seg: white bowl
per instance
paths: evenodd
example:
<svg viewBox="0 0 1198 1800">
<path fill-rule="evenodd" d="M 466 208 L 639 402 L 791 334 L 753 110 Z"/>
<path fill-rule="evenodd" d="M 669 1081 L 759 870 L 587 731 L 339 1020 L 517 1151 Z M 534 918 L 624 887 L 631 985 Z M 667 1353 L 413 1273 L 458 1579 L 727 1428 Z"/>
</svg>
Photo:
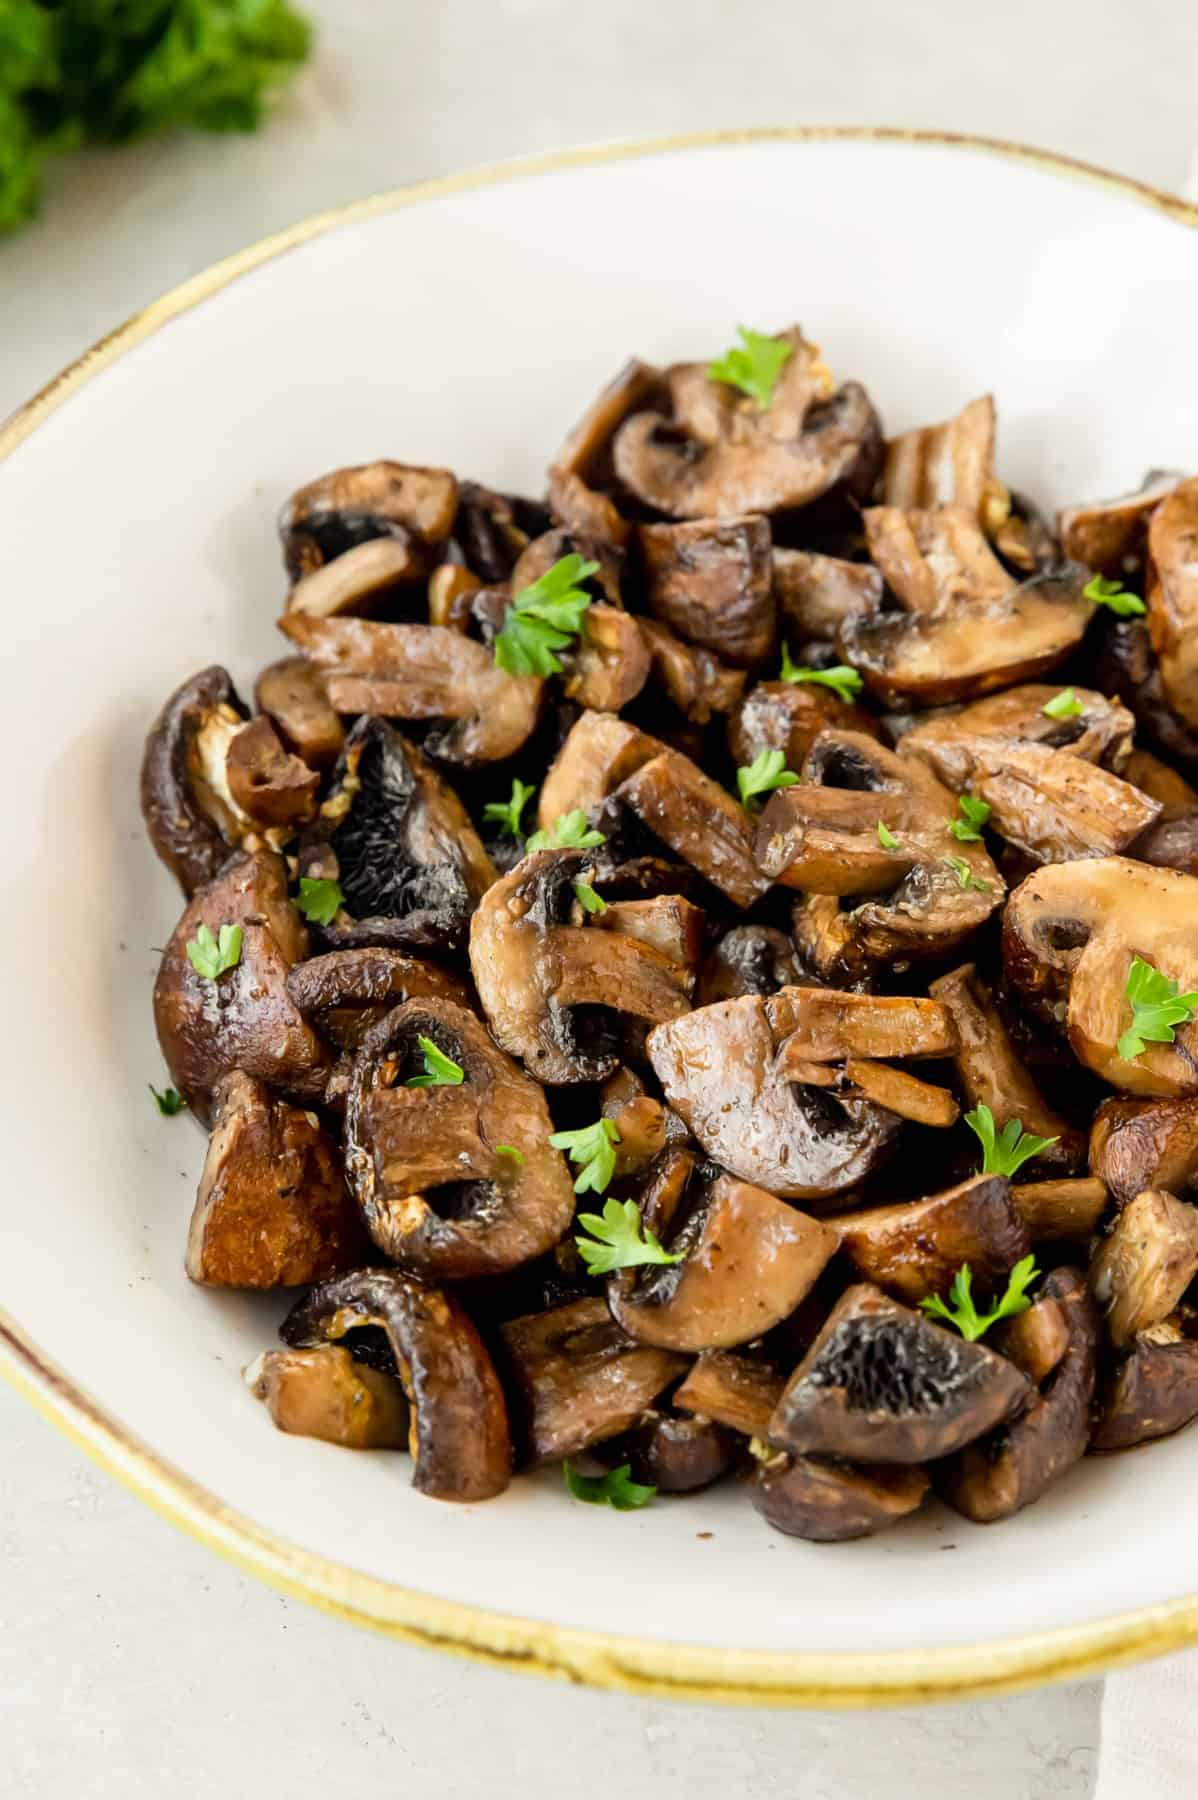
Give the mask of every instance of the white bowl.
<svg viewBox="0 0 1198 1800">
<path fill-rule="evenodd" d="M 129 322 L 17 414 L 0 437 L 0 584 L 7 615 L 4 744 L 5 1198 L 0 1219 L 0 1365 L 35 1402 L 148 1500 L 244 1564 L 315 1601 L 411 1639 L 592 1682 L 703 1697 L 851 1705 L 985 1691 L 1082 1671 L 1198 1639 L 1198 1557 L 1187 1500 L 1198 1478 L 1198 1431 L 1131 1456 L 1087 1460 L 1034 1508 L 998 1528 L 979 1528 L 936 1508 L 877 1540 L 821 1548 L 769 1531 L 735 1485 L 628 1516 L 573 1504 L 556 1474 L 517 1482 L 499 1502 L 463 1510 L 416 1497 L 402 1457 L 354 1455 L 275 1433 L 238 1371 L 272 1336 L 286 1301 L 204 1293 L 185 1280 L 182 1251 L 203 1145 L 189 1120 L 160 1120 L 145 1085 L 163 1078 L 149 1011 L 155 955 L 181 908 L 177 890 L 149 852 L 137 809 L 137 768 L 144 729 L 163 696 L 193 669 L 220 660 L 242 681 L 281 647 L 271 628 L 283 591 L 272 517 L 281 498 L 318 471 L 383 455 L 445 465 L 501 487 L 538 491 L 547 459 L 586 401 L 630 352 L 661 361 L 713 352 L 741 321 L 771 329 L 798 318 L 816 335 L 835 370 L 864 379 L 891 429 L 936 420 L 987 388 L 999 396 L 1001 475 L 1047 506 L 1130 487 L 1149 465 L 1198 467 L 1198 211 L 1136 185 L 1024 150 L 899 133 L 778 131 L 567 153 L 427 184 L 303 225 L 206 273 Z"/>
</svg>

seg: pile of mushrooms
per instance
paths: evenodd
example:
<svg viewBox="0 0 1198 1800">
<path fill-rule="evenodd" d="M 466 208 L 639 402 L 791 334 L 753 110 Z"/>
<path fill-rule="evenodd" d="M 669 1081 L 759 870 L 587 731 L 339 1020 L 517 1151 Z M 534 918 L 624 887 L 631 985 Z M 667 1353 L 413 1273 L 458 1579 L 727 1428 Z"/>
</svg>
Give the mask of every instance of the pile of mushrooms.
<svg viewBox="0 0 1198 1800">
<path fill-rule="evenodd" d="M 583 416 L 549 467 L 545 500 L 508 495 L 438 468 L 381 461 L 313 479 L 282 508 L 286 656 L 257 675 L 251 706 L 223 667 L 194 673 L 167 699 L 147 738 L 141 793 L 149 839 L 186 900 L 157 975 L 153 1010 L 172 1087 L 154 1095 L 164 1115 L 188 1109 L 211 1134 L 185 1253 L 190 1279 L 213 1289 L 296 1289 L 281 1337 L 245 1374 L 279 1429 L 349 1448 L 409 1453 L 417 1490 L 464 1503 L 500 1495 L 516 1472 L 563 1462 L 570 1495 L 624 1509 L 735 1477 L 779 1531 L 820 1542 L 872 1534 L 938 1497 L 971 1521 L 999 1521 L 1035 1501 L 1085 1455 L 1149 1442 L 1198 1418 L 1198 653 L 1198 478 L 1156 473 L 1133 495 L 1070 507 L 1051 525 L 996 475 L 993 400 L 888 440 L 865 388 L 838 381 L 797 326 L 704 363 L 626 366 Z"/>
</svg>

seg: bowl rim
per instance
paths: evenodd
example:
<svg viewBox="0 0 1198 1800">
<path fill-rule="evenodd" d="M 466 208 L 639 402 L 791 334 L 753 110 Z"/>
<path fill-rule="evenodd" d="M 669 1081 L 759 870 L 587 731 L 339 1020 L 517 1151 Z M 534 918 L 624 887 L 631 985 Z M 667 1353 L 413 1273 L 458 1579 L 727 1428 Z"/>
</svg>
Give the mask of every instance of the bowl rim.
<svg viewBox="0 0 1198 1800">
<path fill-rule="evenodd" d="M 421 1646 L 591 1686 L 700 1702 L 857 1709 L 999 1694 L 1055 1680 L 1079 1680 L 1121 1664 L 1168 1653 L 1198 1641 L 1198 1594 L 1057 1630 L 944 1649 L 876 1653 L 740 1651 L 564 1627 L 453 1602 L 354 1569 L 278 1538 L 170 1464 L 101 1407 L 0 1308 L 0 1376 L 123 1485 L 187 1534 L 278 1589 L 337 1616 Z M 1072 157 L 1012 141 L 943 131 L 864 126 L 802 125 L 707 131 L 572 147 L 475 167 L 401 186 L 301 220 L 213 264 L 142 308 L 71 362 L 0 424 L 0 462 L 94 375 L 168 323 L 268 261 L 331 230 L 415 204 L 547 173 L 650 156 L 749 144 L 847 142 L 920 145 L 996 156 L 1110 190 L 1198 230 L 1198 206 L 1154 186 Z"/>
</svg>

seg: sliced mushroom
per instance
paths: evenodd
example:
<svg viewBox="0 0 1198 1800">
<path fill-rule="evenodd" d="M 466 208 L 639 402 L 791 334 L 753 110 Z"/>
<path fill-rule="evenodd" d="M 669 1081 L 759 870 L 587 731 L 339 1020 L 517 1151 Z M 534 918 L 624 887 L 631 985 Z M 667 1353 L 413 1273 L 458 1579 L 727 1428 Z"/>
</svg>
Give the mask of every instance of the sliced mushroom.
<svg viewBox="0 0 1198 1800">
<path fill-rule="evenodd" d="M 784 1386 L 783 1378 L 772 1367 L 743 1353 L 724 1351 L 706 1351 L 698 1357 L 673 1395 L 672 1404 L 676 1409 L 710 1419 L 750 1438 L 765 1439 L 773 1412 Z"/>
<path fill-rule="evenodd" d="M 606 487 L 612 479 L 611 458 L 612 442 L 618 428 L 630 414 L 658 399 L 663 384 L 660 370 L 634 359 L 627 362 L 612 381 L 604 387 L 568 435 L 549 469 L 549 490 L 555 508 L 568 524 L 573 524 L 580 508 L 579 488 L 597 502 L 605 497 L 593 492 L 596 486 Z M 596 508 L 588 507 L 591 518 L 596 517 Z M 607 501 L 612 513 L 619 518 L 612 503 Z"/>
<path fill-rule="evenodd" d="M 225 768 L 227 749 L 248 716 L 227 672 L 215 665 L 188 679 L 168 698 L 147 736 L 141 772 L 141 808 L 152 846 L 162 862 L 173 872 L 188 898 L 215 877 L 245 833 L 247 823 L 227 791 Z"/>
<path fill-rule="evenodd" d="M 1089 1281 L 1093 1297 L 1104 1315 L 1111 1342 L 1117 1349 L 1127 1346 L 1138 1333 L 1159 1323 L 1172 1312 L 1198 1271 L 1198 1209 L 1161 1190 L 1144 1190 L 1121 1210 L 1108 1237 L 1101 1241 L 1090 1268 Z"/>
<path fill-rule="evenodd" d="M 459 977 L 438 966 L 384 946 L 370 946 L 333 951 L 298 963 L 288 972 L 286 984 L 289 997 L 322 1037 L 342 1051 L 356 1051 L 367 1032 L 392 1008 L 412 999 L 446 999 L 462 1007 L 470 1004 L 469 989 Z"/>
<path fill-rule="evenodd" d="M 880 495 L 885 505 L 904 509 L 957 507 L 971 514 L 991 537 L 1010 515 L 1011 495 L 993 473 L 996 427 L 995 405 L 992 395 L 983 395 L 967 403 L 957 415 L 942 424 L 909 430 L 887 443 L 880 484 Z"/>
<path fill-rule="evenodd" d="M 1102 1397 L 1099 1421 L 1090 1440 L 1091 1451 L 1111 1451 L 1125 1449 L 1171 1434 L 1198 1418 L 1198 1342 L 1179 1337 L 1175 1342 L 1156 1342 L 1150 1334 L 1136 1337 L 1127 1357 L 1117 1368 Z"/>
<path fill-rule="evenodd" d="M 707 1418 L 683 1418 L 651 1407 L 629 1433 L 612 1446 L 615 1460 L 628 1461 L 633 1481 L 650 1484 L 662 1493 L 683 1493 L 699 1491 L 720 1479 L 733 1464 L 737 1440 L 731 1432 Z"/>
<path fill-rule="evenodd" d="M 866 491 L 876 469 L 881 427 L 863 387 L 851 382 L 836 390 L 818 351 L 796 328 L 780 334 L 792 346 L 768 407 L 760 409 L 756 402 L 709 378 L 706 364 L 677 365 L 666 372 L 674 413 L 673 422 L 657 412 L 636 412 L 620 426 L 612 447 L 616 475 L 637 498 L 661 514 L 675 518 L 713 518 L 791 509 L 807 505 L 843 481 Z"/>
<path fill-rule="evenodd" d="M 321 1098 L 331 1065 L 330 1053 L 296 1009 L 285 988 L 288 969 L 307 955 L 307 933 L 288 897 L 285 865 L 276 854 L 262 851 L 236 861 L 191 900 L 164 951 L 154 991 L 155 1022 L 162 1051 L 174 1083 L 191 1110 L 206 1123 L 214 1089 L 221 1077 L 236 1068 L 295 1100 L 309 1102 Z M 202 924 L 219 937 L 221 925 L 241 925 L 243 942 L 238 963 L 213 981 L 198 974 L 186 952 Z"/>
<path fill-rule="evenodd" d="M 1065 555 L 1113 579 L 1138 575 L 1143 566 L 1149 522 L 1160 503 L 1184 478 L 1178 474 L 1152 471 L 1139 490 L 1111 501 L 1084 503 L 1063 509 L 1058 515 L 1058 532 Z"/>
<path fill-rule="evenodd" d="M 677 635 L 712 652 L 731 665 L 749 668 L 763 661 L 773 649 L 776 633 L 775 608 L 771 590 L 771 539 L 768 521 L 759 514 L 736 518 L 700 519 L 677 524 L 640 526 L 638 538 L 649 610 Z"/>
<path fill-rule="evenodd" d="M 862 1277 L 912 1306 L 930 1295 L 946 1292 L 961 1265 L 967 1262 L 975 1280 L 985 1289 L 1001 1288 L 1012 1266 L 1029 1252 L 1030 1242 L 1026 1227 L 1011 1198 L 1006 1177 L 982 1174 L 928 1198 L 839 1215 L 834 1222 L 842 1247 Z"/>
<path fill-rule="evenodd" d="M 763 925 L 742 925 L 725 932 L 712 949 L 701 968 L 695 998 L 696 1005 L 703 1007 L 747 994 L 765 995 L 801 981 L 801 974 L 793 943 L 782 931 Z"/>
<path fill-rule="evenodd" d="M 1074 686 L 1070 691 L 1081 712 L 1059 719 L 1043 710 L 1062 693 L 1058 686 L 1031 683 L 1010 688 L 963 707 L 918 720 L 902 734 L 902 752 L 920 756 L 946 786 L 959 793 L 968 783 L 972 772 L 970 746 L 975 739 L 998 740 L 1010 746 L 1031 744 L 1061 750 L 1112 769 L 1140 788 L 1128 766 L 1135 720 L 1126 707 L 1094 689 Z"/>
<path fill-rule="evenodd" d="M 587 609 L 579 643 L 562 686 L 566 698 L 581 706 L 609 713 L 616 713 L 639 694 L 649 675 L 650 655 L 637 620 L 621 608 L 597 603 Z"/>
<path fill-rule="evenodd" d="M 428 568 L 427 554 L 405 536 L 397 538 L 377 538 L 359 544 L 300 578 L 291 589 L 286 600 L 286 612 L 302 614 L 319 619 L 372 612 L 387 601 L 397 586 L 421 584 Z"/>
<path fill-rule="evenodd" d="M 1160 805 L 1160 822 L 1166 823 L 1189 818 L 1198 810 L 1198 791 L 1179 773 L 1148 751 L 1137 748 L 1131 751 L 1120 771 L 1125 778 Z"/>
<path fill-rule="evenodd" d="M 1003 1519 L 1035 1501 L 1084 1455 L 1090 1431 L 1090 1413 L 1096 1382 L 1096 1321 L 1084 1280 L 1076 1269 L 1058 1268 L 1046 1278 L 1040 1290 L 1042 1297 L 1054 1299 L 1064 1312 L 1069 1332 L 1069 1347 L 1027 1409 L 988 1438 L 973 1443 L 937 1472 L 937 1489 L 954 1508 L 975 1522 L 985 1523 Z"/>
<path fill-rule="evenodd" d="M 412 1487 L 433 1498 L 464 1502 L 482 1501 L 500 1493 L 509 1485 L 512 1457 L 507 1411 L 502 1390 L 486 1348 L 464 1308 L 450 1295 L 392 1270 L 364 1269 L 319 1285 L 295 1305 L 280 1331 L 287 1345 L 303 1349 L 339 1339 L 362 1326 L 380 1327 L 386 1334 L 411 1408 L 410 1447 L 414 1462 Z"/>
<path fill-rule="evenodd" d="M 1148 535 L 1150 577 L 1146 592 L 1148 610 L 1147 623 L 1167 701 L 1188 727 L 1198 728 L 1198 568 L 1198 478 L 1191 478 L 1174 488 L 1152 514 Z"/>
<path fill-rule="evenodd" d="M 1084 1245 L 1097 1229 L 1108 1204 L 1107 1191 L 1101 1180 L 1081 1177 L 1012 1185 L 1011 1200 L 1026 1224 L 1031 1243 L 1060 1242 Z"/>
<path fill-rule="evenodd" d="M 543 1094 L 493 1042 L 476 1015 L 450 1001 L 422 997 L 395 1008 L 367 1034 L 356 1055 L 350 1079 L 345 1118 L 346 1170 L 352 1192 L 376 1245 L 403 1268 L 430 1280 L 458 1280 L 506 1272 L 552 1248 L 569 1228 L 574 1212 L 573 1186 L 564 1158 L 548 1144 L 553 1126 Z M 426 1073 L 420 1038 L 424 1037 L 463 1072 L 459 1084 L 411 1086 Z"/>
<path fill-rule="evenodd" d="M 666 1107 L 646 1091 L 639 1077 L 630 1068 L 620 1069 L 603 1084 L 600 1099 L 601 1116 L 612 1121 L 619 1133 L 615 1148 L 615 1171 L 617 1178 L 639 1173 L 648 1168 L 666 1147 L 686 1135 L 680 1120 Z"/>
<path fill-rule="evenodd" d="M 269 717 L 286 746 L 313 768 L 323 770 L 335 762 L 343 746 L 345 732 L 339 716 L 329 701 L 319 672 L 305 657 L 292 657 L 271 665 L 258 676 L 254 697 L 260 710 Z"/>
<path fill-rule="evenodd" d="M 337 712 L 406 720 L 439 721 L 424 737 L 425 749 L 441 761 L 468 768 L 509 757 L 524 745 L 536 725 L 542 684 L 539 678 L 506 674 L 496 666 L 492 652 L 481 643 L 445 626 L 387 623 L 351 618 L 319 619 L 293 612 L 280 620 L 280 629 L 321 672 L 329 699 Z"/>
<path fill-rule="evenodd" d="M 1133 955 L 1144 958 L 1186 993 L 1198 989 L 1198 949 L 1192 927 L 1198 905 L 1198 878 L 1120 858 L 1108 858 L 1037 869 L 1011 896 L 1004 915 L 1003 954 L 1007 974 L 1043 1018 L 1063 1025 L 1077 1060 L 1113 1085 L 1134 1093 L 1172 1096 L 1198 1090 L 1198 1023 L 1180 1023 L 1173 1043 L 1149 1043 L 1135 1059 L 1120 1058 L 1116 1044 L 1133 1017 L 1125 986 Z"/>
<path fill-rule="evenodd" d="M 943 1057 L 955 1051 L 959 1037 L 950 1011 L 937 1000 L 914 997 L 868 995 L 802 986 L 787 987 L 767 1001 L 765 1009 L 778 1042 L 779 1065 L 784 1067 L 789 1059 L 811 1063 L 828 1063 L 854 1059 Z"/>
<path fill-rule="evenodd" d="M 230 741 L 226 757 L 226 781 L 230 794 L 243 812 L 263 827 L 278 826 L 291 827 L 307 822 L 315 815 L 320 778 L 318 772 L 284 749 L 269 719 L 260 716 L 241 728 Z"/>
<path fill-rule="evenodd" d="M 577 473 L 555 466 L 548 470 L 548 497 L 554 522 L 572 532 L 583 534 L 621 549 L 627 546 L 631 527 L 610 497 L 591 488 Z"/>
<path fill-rule="evenodd" d="M 506 1323 L 501 1332 L 522 1446 L 532 1463 L 556 1461 L 623 1433 L 633 1427 L 658 1396 L 688 1366 L 686 1357 L 630 1340 L 610 1315 L 602 1299 L 586 1299 Z"/>
<path fill-rule="evenodd" d="M 1114 1205 L 1122 1209 L 1146 1189 L 1163 1189 L 1177 1196 L 1198 1185 L 1198 1095 L 1178 1098 L 1147 1100 L 1113 1097 L 1102 1103 L 1093 1119 L 1090 1140 L 1090 1168 L 1106 1189 Z"/>
<path fill-rule="evenodd" d="M 590 813 L 627 777 L 662 748 L 659 741 L 609 712 L 585 710 L 573 725 L 543 783 L 538 802 L 538 826 L 549 831 L 557 818 L 579 809 Z"/>
<path fill-rule="evenodd" d="M 976 511 L 957 503 L 929 509 L 905 509 L 893 504 L 866 509 L 863 518 L 871 558 L 906 612 L 933 617 L 968 608 L 982 609 L 1003 602 L 1015 589 L 1014 581 L 995 556 L 979 524 Z"/>
<path fill-rule="evenodd" d="M 847 1289 L 784 1390 L 770 1424 L 770 1442 L 793 1451 L 838 1456 L 865 1462 L 918 1464 L 951 1454 L 1000 1423 L 1025 1403 L 1031 1388 L 1016 1367 L 978 1342 L 970 1342 L 888 1298 L 876 1288 L 864 1283 Z"/>
<path fill-rule="evenodd" d="M 744 670 L 730 667 L 705 648 L 685 643 L 657 621 L 642 616 L 637 622 L 650 657 L 650 677 L 686 719 L 696 725 L 706 724 L 716 715 L 730 711 L 741 697 L 747 676 Z"/>
<path fill-rule="evenodd" d="M 815 1085 L 797 1085 L 776 1069 L 777 1048 L 792 1029 L 788 1013 L 774 1021 L 771 999 L 751 995 L 702 1008 L 650 1032 L 646 1050 L 667 1099 L 709 1155 L 732 1173 L 776 1195 L 811 1201 L 845 1192 L 881 1166 L 895 1146 L 900 1123 L 894 1116 L 862 1100 L 840 1098 Z"/>
<path fill-rule="evenodd" d="M 298 488 L 283 508 L 278 522 L 287 567 L 293 579 L 299 579 L 369 540 L 394 537 L 400 545 L 434 546 L 447 540 L 453 528 L 458 498 L 457 482 L 449 471 L 380 461 L 371 464 L 342 468 Z"/>
<path fill-rule="evenodd" d="M 659 951 L 695 976 L 703 945 L 705 918 L 703 911 L 679 894 L 660 894 L 644 900 L 613 900 L 593 920 L 596 929 L 613 931 L 621 936 L 630 937 Z"/>
<path fill-rule="evenodd" d="M 742 806 L 686 756 L 667 748 L 646 762 L 620 784 L 615 795 L 658 838 L 739 907 L 748 908 L 769 886 L 753 859 L 754 824 Z"/>
<path fill-rule="evenodd" d="M 730 1348 L 760 1337 L 791 1314 L 810 1289 L 837 1248 L 837 1233 L 759 1188 L 720 1173 L 696 1194 L 686 1196 L 691 1209 L 681 1228 L 668 1240 L 672 1254 L 682 1254 L 682 1262 L 639 1272 L 624 1269 L 610 1278 L 607 1301 L 616 1320 L 636 1340 L 680 1351 Z"/>
<path fill-rule="evenodd" d="M 243 1373 L 253 1395 L 264 1402 L 276 1427 L 283 1432 L 314 1438 L 352 1449 L 403 1449 L 407 1442 L 409 1415 L 402 1387 L 396 1378 L 355 1362 L 348 1350 L 334 1344 L 307 1350 L 279 1350 L 262 1353 Z"/>
<path fill-rule="evenodd" d="M 855 1465 L 777 1452 L 759 1464 L 752 1499 L 757 1510 L 776 1530 L 813 1542 L 841 1542 L 872 1535 L 918 1510 L 928 1492 L 929 1478 L 924 1468 Z"/>
<path fill-rule="evenodd" d="M 1069 1325 L 1064 1311 L 1058 1300 L 1050 1296 L 1036 1301 L 1024 1312 L 1000 1321 L 988 1339 L 992 1348 L 1015 1363 L 1035 1386 L 1041 1385 L 1061 1361 L 1069 1345 Z"/>
<path fill-rule="evenodd" d="M 784 629 L 801 641 L 834 641 L 842 625 L 851 618 L 868 615 L 880 609 L 884 586 L 880 572 L 869 563 L 856 563 L 814 552 L 775 547 L 773 551 L 773 585 Z"/>
<path fill-rule="evenodd" d="M 454 543 L 469 570 L 484 582 L 506 586 L 519 559 L 533 538 L 543 535 L 550 522 L 538 503 L 495 492 L 478 483 L 468 481 L 461 484 L 458 512 L 454 530 Z"/>
<path fill-rule="evenodd" d="M 799 769 L 820 732 L 828 728 L 849 731 L 880 738 L 882 731 L 872 715 L 821 685 L 769 681 L 756 684 L 728 717 L 728 744 L 731 757 L 738 766 L 749 766 L 762 750 L 783 750 L 788 769 Z"/>
</svg>

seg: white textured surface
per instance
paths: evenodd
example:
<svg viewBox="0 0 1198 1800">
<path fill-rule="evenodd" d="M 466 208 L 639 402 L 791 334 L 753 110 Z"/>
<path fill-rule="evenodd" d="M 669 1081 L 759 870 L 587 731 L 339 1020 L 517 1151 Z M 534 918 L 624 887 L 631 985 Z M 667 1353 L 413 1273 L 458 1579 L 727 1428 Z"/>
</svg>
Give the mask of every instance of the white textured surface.
<svg viewBox="0 0 1198 1800">
<path fill-rule="evenodd" d="M 867 120 L 997 132 L 1094 158 L 1164 185 L 1181 185 L 1193 128 L 1191 79 L 1198 27 L 1189 11 L 1163 4 L 1011 5 L 985 19 L 941 0 L 915 11 L 844 3 L 824 15 L 788 0 L 739 8 L 614 0 L 588 13 L 522 0 L 403 9 L 339 0 L 325 53 L 272 131 L 258 140 L 155 145 L 65 168 L 45 223 L 0 251 L 0 408 L 17 401 L 99 331 L 171 282 L 295 216 L 382 186 L 492 156 L 602 136 L 789 120 Z M 604 1769 L 604 1784 L 634 1800 L 673 1782 L 699 1800 L 733 1791 L 845 1800 L 873 1794 L 903 1800 L 951 1785 L 982 1800 L 1089 1793 L 1096 1722 L 1095 1687 L 931 1713 L 848 1719 L 716 1713 L 544 1688 L 371 1640 L 275 1598 L 155 1522 L 5 1394 L 0 1399 L 0 1734 L 7 1792 L 41 1796 L 273 1794 L 315 1777 L 334 1795 L 375 1776 L 422 1796 L 536 1792 L 567 1769 Z"/>
</svg>

